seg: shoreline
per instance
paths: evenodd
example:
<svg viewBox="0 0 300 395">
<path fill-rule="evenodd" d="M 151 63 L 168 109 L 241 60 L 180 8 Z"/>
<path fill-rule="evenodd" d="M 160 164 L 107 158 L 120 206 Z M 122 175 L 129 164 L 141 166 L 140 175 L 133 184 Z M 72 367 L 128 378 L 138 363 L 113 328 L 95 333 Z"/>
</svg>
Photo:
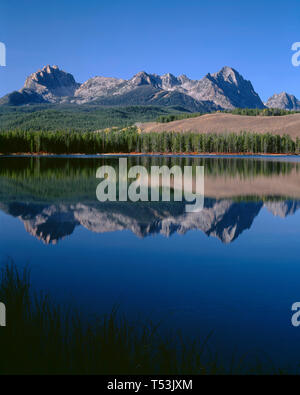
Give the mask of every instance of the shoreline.
<svg viewBox="0 0 300 395">
<path fill-rule="evenodd" d="M 134 152 L 126 153 L 122 152 L 116 153 L 99 153 L 95 154 L 77 153 L 67 153 L 61 154 L 42 152 L 36 152 L 32 153 L 26 152 L 17 152 L 8 154 L 0 153 L 0 158 L 3 157 L 96 157 L 119 156 L 148 156 L 177 157 L 291 157 L 300 158 L 300 155 L 293 154 L 287 153 L 241 153 L 207 152 L 200 153 L 196 152 L 171 152 L 173 153 L 165 152 L 150 152 L 146 153 Z"/>
</svg>

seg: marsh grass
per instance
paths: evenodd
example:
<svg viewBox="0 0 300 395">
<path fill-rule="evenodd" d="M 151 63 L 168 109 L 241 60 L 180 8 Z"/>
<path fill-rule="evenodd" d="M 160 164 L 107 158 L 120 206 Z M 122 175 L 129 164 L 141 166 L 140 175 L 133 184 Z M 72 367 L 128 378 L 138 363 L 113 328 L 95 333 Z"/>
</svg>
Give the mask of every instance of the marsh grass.
<svg viewBox="0 0 300 395">
<path fill-rule="evenodd" d="M 99 318 L 92 324 L 86 324 L 81 318 L 80 314 L 70 309 L 59 307 L 52 302 L 47 294 L 34 294 L 31 290 L 29 269 L 25 268 L 20 271 L 13 262 L 8 262 L 2 268 L 0 276 L 0 300 L 5 303 L 7 314 L 7 326 L 0 328 L 0 374 L 178 374 L 191 373 L 200 374 L 221 373 L 222 369 L 216 366 L 216 362 L 212 356 L 204 363 L 202 359 L 208 338 L 202 345 L 195 342 L 189 344 L 181 337 L 176 335 L 166 338 L 159 334 L 159 326 L 152 323 L 130 323 L 125 316 L 118 312 L 118 308 L 114 308 L 110 314 Z"/>
<path fill-rule="evenodd" d="M 0 374 L 107 374 L 111 375 L 124 374 L 132 375 L 139 374 L 192 374 L 201 375 L 224 374 L 267 373 L 259 362 L 252 368 L 246 368 L 243 358 L 233 358 L 230 366 L 225 369 L 219 356 L 210 349 L 211 334 L 202 341 L 188 341 L 177 332 L 167 336 L 160 333 L 160 326 L 152 323 L 131 322 L 115 308 L 107 315 L 98 318 L 91 323 L 86 323 L 79 313 L 69 308 L 61 307 L 52 302 L 49 296 L 44 294 L 35 294 L 31 289 L 29 267 L 19 270 L 13 262 L 6 262 L 0 273 L 0 300 L 5 303 L 7 314 L 7 327 L 0 327 Z M 282 373 L 272 368 L 268 373 Z"/>
</svg>

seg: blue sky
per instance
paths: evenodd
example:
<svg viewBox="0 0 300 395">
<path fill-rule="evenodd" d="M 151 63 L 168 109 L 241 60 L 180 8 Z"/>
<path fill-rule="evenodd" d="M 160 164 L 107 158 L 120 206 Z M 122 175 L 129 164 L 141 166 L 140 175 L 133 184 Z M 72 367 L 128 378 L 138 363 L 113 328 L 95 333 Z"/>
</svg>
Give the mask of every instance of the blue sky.
<svg viewBox="0 0 300 395">
<path fill-rule="evenodd" d="M 20 0 L 16 1 L 1 0 L 0 9 L 0 40 L 7 45 L 7 68 L 0 67 L 0 96 L 22 87 L 27 76 L 47 64 L 56 64 L 64 70 L 72 73 L 78 82 L 83 82 L 92 76 L 99 75 L 129 78 L 138 71 L 144 70 L 148 72 L 160 74 L 170 72 L 176 75 L 185 74 L 192 79 L 199 79 L 209 72 L 215 72 L 225 65 L 234 67 L 247 79 L 251 80 L 255 89 L 264 101 L 275 92 L 286 91 L 300 97 L 300 68 L 293 67 L 291 61 L 292 54 L 291 47 L 293 42 L 300 41 L 300 0 L 253 0 L 248 2 L 233 0 L 222 1 L 168 0 L 118 0 L 52 1 Z"/>
</svg>

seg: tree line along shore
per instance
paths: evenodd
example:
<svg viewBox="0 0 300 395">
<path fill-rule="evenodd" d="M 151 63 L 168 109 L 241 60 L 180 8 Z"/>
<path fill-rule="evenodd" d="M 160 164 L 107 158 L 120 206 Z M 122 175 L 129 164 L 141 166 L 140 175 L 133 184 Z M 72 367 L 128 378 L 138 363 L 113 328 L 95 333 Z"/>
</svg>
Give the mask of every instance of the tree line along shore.
<svg viewBox="0 0 300 395">
<path fill-rule="evenodd" d="M 179 133 L 180 132 L 144 133 L 135 126 L 120 129 L 116 128 L 108 129 L 96 132 L 60 131 L 30 131 L 12 130 L 0 133 L 0 154 L 29 153 L 72 154 L 139 153 L 163 153 L 167 154 L 178 153 L 213 153 L 236 154 L 300 154 L 300 138 L 293 139 L 287 134 L 278 135 L 247 132 L 233 133 L 209 133 L 205 134 L 189 132 Z"/>
</svg>

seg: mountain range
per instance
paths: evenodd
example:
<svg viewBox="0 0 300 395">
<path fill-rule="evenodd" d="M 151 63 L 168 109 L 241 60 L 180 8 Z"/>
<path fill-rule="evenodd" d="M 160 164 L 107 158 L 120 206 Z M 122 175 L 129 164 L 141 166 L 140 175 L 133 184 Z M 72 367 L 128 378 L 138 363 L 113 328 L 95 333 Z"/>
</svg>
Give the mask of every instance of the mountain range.
<svg viewBox="0 0 300 395">
<path fill-rule="evenodd" d="M 224 199 L 220 200 L 205 198 L 204 208 L 201 212 L 191 215 L 186 213 L 182 203 L 162 204 L 161 210 L 158 205 L 146 204 L 148 205 L 125 203 L 109 203 L 98 205 L 91 203 L 71 203 L 52 204 L 32 203 L 15 201 L 11 202 L 0 202 L 0 210 L 19 219 L 24 225 L 27 232 L 47 244 L 54 244 L 72 234 L 77 226 L 81 226 L 95 233 L 102 233 L 129 230 L 137 236 L 142 238 L 157 234 L 167 237 L 177 233 L 182 235 L 192 230 L 200 230 L 210 237 L 216 237 L 225 244 L 230 243 L 237 239 L 245 230 L 250 229 L 255 219 L 263 207 L 267 208 L 274 216 L 286 217 L 295 214 L 300 207 L 300 202 L 291 200 L 275 202 L 236 202 L 230 199 Z"/>
<path fill-rule="evenodd" d="M 251 82 L 246 80 L 234 69 L 226 66 L 216 73 L 212 74 L 208 73 L 205 77 L 199 80 L 193 80 L 184 75 L 177 77 L 169 73 L 161 76 L 156 74 L 149 74 L 143 71 L 138 73 L 128 80 L 109 77 L 97 76 L 81 84 L 76 81 L 72 74 L 60 70 L 58 66 L 48 65 L 32 74 L 27 78 L 23 87 L 19 91 L 15 91 L 0 99 L 0 104 L 17 105 L 44 103 L 52 103 L 59 104 L 63 103 L 80 104 L 90 104 L 108 106 L 148 105 L 171 106 L 176 106 L 180 109 L 195 112 L 210 112 L 220 110 L 231 110 L 235 108 L 279 108 L 289 110 L 300 110 L 300 101 L 294 96 L 284 92 L 273 96 L 264 104 L 254 89 Z"/>
<path fill-rule="evenodd" d="M 177 77 L 169 73 L 161 76 L 156 74 L 149 74 L 143 71 L 138 73 L 128 80 L 99 76 L 92 78 L 81 84 L 76 81 L 72 74 L 60 70 L 58 66 L 52 66 L 48 65 L 32 74 L 27 78 L 23 87 L 19 91 L 15 91 L 0 99 L 0 104 L 17 105 L 44 103 L 56 103 L 91 104 L 107 106 L 130 105 L 146 105 L 177 106 L 192 112 L 209 112 L 219 110 L 228 110 L 236 108 L 265 108 L 259 96 L 255 91 L 250 81 L 245 80 L 237 71 L 229 67 L 223 67 L 219 72 L 212 74 L 208 73 L 205 77 L 199 80 L 192 80 L 184 75 Z M 276 102 L 276 97 L 274 97 L 272 103 Z"/>
</svg>

